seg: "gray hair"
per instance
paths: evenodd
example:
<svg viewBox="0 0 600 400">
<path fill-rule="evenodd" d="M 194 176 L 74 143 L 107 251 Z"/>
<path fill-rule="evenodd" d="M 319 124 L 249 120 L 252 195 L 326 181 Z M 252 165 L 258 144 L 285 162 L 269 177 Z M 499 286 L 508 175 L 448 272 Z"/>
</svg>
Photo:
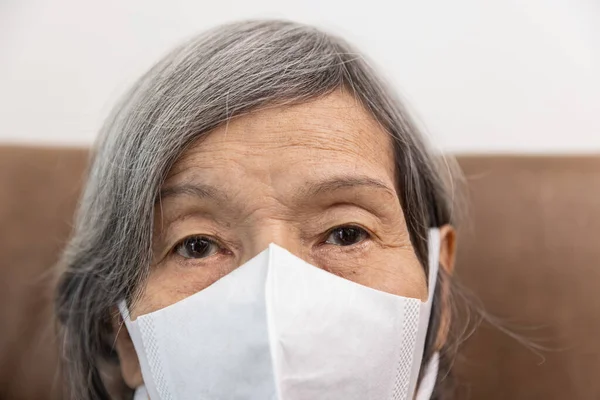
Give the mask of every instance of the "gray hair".
<svg viewBox="0 0 600 400">
<path fill-rule="evenodd" d="M 103 127 L 94 151 L 87 182 L 76 217 L 73 235 L 62 257 L 56 305 L 60 321 L 66 372 L 72 397 L 78 399 L 106 399 L 110 397 L 102 373 L 102 364 L 115 359 L 111 323 L 117 303 L 123 299 L 135 300 L 149 272 L 152 254 L 153 212 L 160 188 L 170 168 L 189 145 L 230 119 L 264 107 L 301 103 L 327 94 L 341 88 L 353 95 L 393 138 L 398 180 L 399 198 L 404 211 L 411 239 L 421 264 L 427 269 L 427 229 L 452 223 L 452 196 L 439 158 L 427 148 L 422 137 L 402 106 L 361 55 L 343 40 L 312 27 L 285 21 L 246 21 L 217 27 L 194 38 L 172 51 L 140 79 L 117 106 Z M 430 357 L 440 318 L 438 305 L 434 300 L 434 311 L 429 329 L 424 361 Z"/>
</svg>

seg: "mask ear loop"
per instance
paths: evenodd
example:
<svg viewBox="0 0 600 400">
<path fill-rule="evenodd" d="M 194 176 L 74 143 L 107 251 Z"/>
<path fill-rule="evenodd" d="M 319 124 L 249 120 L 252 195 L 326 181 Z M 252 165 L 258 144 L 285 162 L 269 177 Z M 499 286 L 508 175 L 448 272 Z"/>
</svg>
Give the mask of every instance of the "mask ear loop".
<svg viewBox="0 0 600 400">
<path fill-rule="evenodd" d="M 425 306 L 428 317 L 424 320 L 422 320 L 419 329 L 429 330 L 433 308 L 439 269 L 439 254 L 441 245 L 441 241 L 439 229 L 435 228 L 430 228 L 428 234 L 428 298 Z M 431 357 L 430 361 L 426 366 L 415 397 L 418 400 L 429 400 L 434 391 L 438 373 L 439 365 L 439 355 L 436 351 Z M 421 349 L 423 353 L 428 340 L 425 337 Z M 417 375 L 415 378 L 415 385 L 417 384 L 416 379 L 418 379 L 418 369 L 416 369 Z"/>
<path fill-rule="evenodd" d="M 415 398 L 415 400 L 430 400 L 433 393 L 436 385 L 439 366 L 439 353 L 435 352 L 432 356 L 426 368 L 419 386 L 419 388 Z"/>
<path fill-rule="evenodd" d="M 118 307 L 126 327 L 131 338 L 141 367 L 143 376 L 154 376 L 154 373 L 149 365 L 146 354 L 142 347 L 144 346 L 142 336 L 138 324 L 138 319 L 135 320 L 131 320 L 130 312 L 128 308 L 126 300 L 119 301 Z M 153 398 L 164 398 L 166 397 L 161 397 L 155 383 L 152 380 L 146 383 L 136 389 L 134 395 L 134 400 L 145 400 L 149 399 L 148 390 L 152 394 Z M 145 387 L 147 383 L 148 388 Z"/>
<path fill-rule="evenodd" d="M 146 389 L 144 385 L 140 386 L 135 390 L 133 400 L 149 400 L 149 397 Z"/>
<path fill-rule="evenodd" d="M 435 228 L 430 228 L 428 235 L 428 296 L 427 303 L 429 304 L 431 312 L 431 305 L 435 296 L 435 292 L 439 269 L 439 256 L 441 244 L 440 241 L 441 241 L 439 229 Z"/>
<path fill-rule="evenodd" d="M 119 302 L 118 307 L 119 311 L 124 322 L 127 328 L 129 328 L 131 322 L 130 315 L 126 302 L 126 300 L 123 300 Z"/>
</svg>

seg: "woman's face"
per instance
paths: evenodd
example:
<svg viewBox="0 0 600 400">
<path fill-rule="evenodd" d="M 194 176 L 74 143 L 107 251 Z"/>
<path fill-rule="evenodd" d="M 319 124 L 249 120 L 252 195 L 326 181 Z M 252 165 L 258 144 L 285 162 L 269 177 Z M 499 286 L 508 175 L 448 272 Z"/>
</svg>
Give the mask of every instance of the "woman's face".
<svg viewBox="0 0 600 400">
<path fill-rule="evenodd" d="M 207 287 L 262 251 L 272 242 L 310 263 L 339 276 L 369 287 L 401 296 L 426 299 L 427 291 L 425 275 L 412 246 L 397 192 L 392 143 L 388 135 L 354 98 L 340 91 L 305 104 L 261 110 L 235 119 L 215 130 L 187 150 L 171 170 L 155 208 L 154 259 L 143 295 L 132 311 L 132 317 L 158 310 L 190 296 Z"/>
</svg>

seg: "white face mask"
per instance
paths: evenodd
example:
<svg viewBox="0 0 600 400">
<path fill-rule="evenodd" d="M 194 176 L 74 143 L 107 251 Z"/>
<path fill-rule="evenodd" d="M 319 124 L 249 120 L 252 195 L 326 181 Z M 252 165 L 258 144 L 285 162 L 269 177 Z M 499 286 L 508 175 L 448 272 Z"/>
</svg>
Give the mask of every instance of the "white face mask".
<svg viewBox="0 0 600 400">
<path fill-rule="evenodd" d="M 309 264 L 273 243 L 257 256 L 205 289 L 179 302 L 131 321 L 124 301 L 120 308 L 138 356 L 145 385 L 135 396 L 140 397 L 141 390 L 146 391 L 152 400 L 242 399 L 307 400 L 319 399 L 374 400 L 406 400 L 415 398 L 415 390 L 421 364 L 438 267 L 440 241 L 438 229 L 431 229 L 429 235 L 429 293 L 427 302 L 382 292 L 339 277 Z M 430 399 L 437 373 L 437 356 L 428 367 L 416 399 Z"/>
</svg>

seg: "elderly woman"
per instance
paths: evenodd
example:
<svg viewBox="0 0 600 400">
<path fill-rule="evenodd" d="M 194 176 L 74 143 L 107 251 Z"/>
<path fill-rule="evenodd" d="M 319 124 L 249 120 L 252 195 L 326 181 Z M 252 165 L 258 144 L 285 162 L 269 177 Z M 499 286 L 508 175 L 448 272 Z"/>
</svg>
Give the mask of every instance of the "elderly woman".
<svg viewBox="0 0 600 400">
<path fill-rule="evenodd" d="M 74 399 L 132 398 L 169 399 L 442 399 L 450 355 L 450 276 L 453 268 L 455 235 L 451 219 L 451 196 L 437 156 L 432 154 L 402 107 L 361 56 L 343 41 L 308 26 L 278 21 L 255 21 L 226 25 L 204 33 L 171 52 L 137 82 L 105 124 L 94 155 L 72 238 L 65 252 L 57 298 L 67 379 Z M 106 366 L 116 362 L 129 393 L 110 393 Z"/>
</svg>

